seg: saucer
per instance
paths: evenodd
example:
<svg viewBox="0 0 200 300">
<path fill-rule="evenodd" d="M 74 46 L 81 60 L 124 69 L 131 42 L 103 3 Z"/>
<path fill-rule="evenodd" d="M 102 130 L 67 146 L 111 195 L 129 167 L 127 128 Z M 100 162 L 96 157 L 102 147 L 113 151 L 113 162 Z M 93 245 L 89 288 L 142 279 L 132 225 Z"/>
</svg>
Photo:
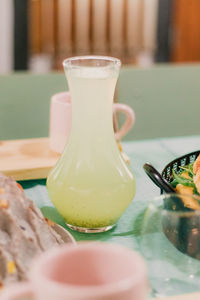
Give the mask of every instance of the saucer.
<svg viewBox="0 0 200 300">
<path fill-rule="evenodd" d="M 60 235 L 64 242 L 68 244 L 76 244 L 76 242 L 72 235 L 63 227 L 55 223 L 52 225 L 51 226 L 51 227 L 56 233 Z"/>
</svg>

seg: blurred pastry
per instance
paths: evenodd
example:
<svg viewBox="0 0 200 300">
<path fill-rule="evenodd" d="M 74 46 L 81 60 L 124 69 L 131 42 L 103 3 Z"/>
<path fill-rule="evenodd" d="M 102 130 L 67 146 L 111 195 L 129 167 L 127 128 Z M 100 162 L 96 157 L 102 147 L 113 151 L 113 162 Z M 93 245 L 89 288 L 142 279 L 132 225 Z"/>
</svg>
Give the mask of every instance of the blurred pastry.
<svg viewBox="0 0 200 300">
<path fill-rule="evenodd" d="M 0 174 L 0 287 L 16 281 L 27 280 L 27 271 L 28 271 L 32 260 L 35 256 L 48 249 L 56 245 L 65 243 L 60 236 L 50 226 L 52 223 L 46 221 L 41 212 L 31 200 L 27 198 L 24 192 L 13 179 Z"/>
</svg>

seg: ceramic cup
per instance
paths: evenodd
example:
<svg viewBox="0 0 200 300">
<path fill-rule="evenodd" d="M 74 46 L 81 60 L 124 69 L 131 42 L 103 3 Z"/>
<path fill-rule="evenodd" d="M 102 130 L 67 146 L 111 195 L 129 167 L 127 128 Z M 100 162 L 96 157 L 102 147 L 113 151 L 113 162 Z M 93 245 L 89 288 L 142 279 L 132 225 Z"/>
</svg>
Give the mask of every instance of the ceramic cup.
<svg viewBox="0 0 200 300">
<path fill-rule="evenodd" d="M 71 129 L 72 109 L 71 101 L 69 92 L 62 92 L 56 94 L 52 96 L 50 106 L 50 145 L 51 149 L 58 153 L 62 153 Z M 121 128 L 115 134 L 116 140 L 121 140 L 122 137 L 127 134 L 132 127 L 135 121 L 135 116 L 134 112 L 131 107 L 127 105 L 118 103 L 113 103 L 113 114 L 120 112 L 124 113 L 126 118 L 125 122 Z"/>
<path fill-rule="evenodd" d="M 137 253 L 127 248 L 118 245 L 112 244 L 92 242 L 85 242 L 75 246 L 71 245 L 53 249 L 41 256 L 32 266 L 29 278 L 31 282 L 23 284 L 18 284 L 5 289 L 1 296 L 1 300 L 17 300 L 21 299 L 46 300 L 44 299 L 53 300 L 143 300 L 147 299 L 148 287 L 146 268 L 144 261 Z"/>
</svg>

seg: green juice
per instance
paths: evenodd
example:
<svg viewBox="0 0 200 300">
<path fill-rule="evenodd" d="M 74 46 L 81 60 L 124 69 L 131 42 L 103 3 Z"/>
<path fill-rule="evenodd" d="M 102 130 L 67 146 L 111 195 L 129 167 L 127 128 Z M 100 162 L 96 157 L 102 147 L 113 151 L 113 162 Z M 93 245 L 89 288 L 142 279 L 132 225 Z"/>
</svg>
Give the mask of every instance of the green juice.
<svg viewBox="0 0 200 300">
<path fill-rule="evenodd" d="M 109 226 L 115 224 L 122 214 L 132 201 L 135 194 L 135 181 L 134 177 L 121 156 L 114 137 L 112 118 L 112 106 L 114 91 L 119 71 L 98 67 L 83 67 L 79 69 L 65 70 L 69 85 L 72 101 L 72 127 L 70 136 L 63 154 L 55 167 L 51 172 L 48 178 L 47 185 L 50 198 L 57 209 L 64 218 L 67 224 L 78 227 L 89 228 L 100 228 Z"/>
<path fill-rule="evenodd" d="M 135 182 L 133 177 L 128 171 L 128 174 L 120 174 L 110 162 L 103 159 L 96 162 L 95 169 L 97 170 L 91 170 L 88 165 L 77 166 L 77 164 L 71 165 L 69 169 L 69 175 L 67 178 L 64 170 L 55 181 L 51 182 L 51 178 L 49 178 L 48 183 L 49 194 L 55 206 L 64 218 L 68 224 L 83 227 L 95 228 L 107 226 L 116 223 L 116 222 L 131 202 L 135 193 Z M 106 162 L 106 168 L 104 171 L 104 165 Z"/>
</svg>

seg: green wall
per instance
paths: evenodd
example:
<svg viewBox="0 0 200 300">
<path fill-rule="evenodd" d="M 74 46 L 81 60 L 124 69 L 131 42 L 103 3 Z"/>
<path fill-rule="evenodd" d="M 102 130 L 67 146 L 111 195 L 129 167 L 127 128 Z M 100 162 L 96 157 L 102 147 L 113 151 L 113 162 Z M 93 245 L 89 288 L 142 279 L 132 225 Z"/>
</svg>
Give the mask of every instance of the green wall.
<svg viewBox="0 0 200 300">
<path fill-rule="evenodd" d="M 118 82 L 117 93 L 118 102 L 129 104 L 135 110 L 136 116 L 136 123 L 133 129 L 125 139 L 135 139 L 133 140 L 161 137 L 192 135 L 199 134 L 200 130 L 198 124 L 200 113 L 200 65 L 176 66 L 170 66 L 160 65 L 148 69 L 128 68 L 122 68 Z M 49 108 L 50 98 L 53 94 L 67 89 L 67 84 L 64 73 L 53 73 L 46 75 L 35 75 L 28 73 L 17 73 L 10 75 L 0 76 L 0 139 L 26 138 L 47 136 L 49 124 Z"/>
<path fill-rule="evenodd" d="M 123 68 L 120 75 L 118 90 L 118 101 L 128 104 L 135 110 L 136 118 L 136 123 L 133 129 L 126 138 L 129 139 L 143 139 L 159 137 L 163 137 L 180 136 L 200 134 L 199 122 L 200 118 L 200 65 L 195 66 L 166 66 L 162 65 L 146 69 Z"/>
</svg>

